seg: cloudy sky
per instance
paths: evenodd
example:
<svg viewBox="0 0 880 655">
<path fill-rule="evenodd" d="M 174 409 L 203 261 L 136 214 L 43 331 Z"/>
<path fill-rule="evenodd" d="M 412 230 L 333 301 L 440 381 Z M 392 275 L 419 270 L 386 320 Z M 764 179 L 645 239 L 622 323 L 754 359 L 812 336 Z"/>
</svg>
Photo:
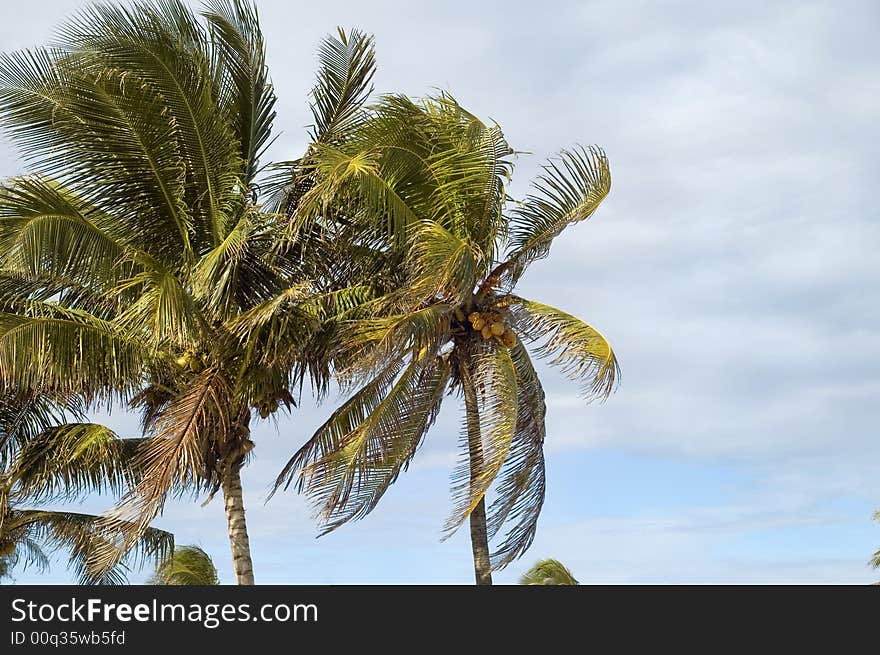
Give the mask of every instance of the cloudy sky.
<svg viewBox="0 0 880 655">
<path fill-rule="evenodd" d="M 514 147 L 532 154 L 519 157 L 513 193 L 522 193 L 543 159 L 571 143 L 600 143 L 610 156 L 614 183 L 610 198 L 589 222 L 571 229 L 524 279 L 521 292 L 585 318 L 611 338 L 624 372 L 618 392 L 603 406 L 583 406 L 574 387 L 551 370 L 542 370 L 548 395 L 548 495 L 535 544 L 523 559 L 495 575 L 498 582 L 510 583 L 538 557 L 559 557 L 583 583 L 867 583 L 879 578 L 865 563 L 880 544 L 880 526 L 870 516 L 880 505 L 880 264 L 880 218 L 873 193 L 880 168 L 880 41 L 880 6 L 874 0 L 813 2 L 585 1 L 561 2 L 296 2 L 259 0 L 272 76 L 280 98 L 274 159 L 293 158 L 303 151 L 317 42 L 337 25 L 359 27 L 376 35 L 379 67 L 376 91 L 423 95 L 442 88 L 479 116 L 498 121 Z M 458 428 L 457 409 L 450 403 L 412 467 L 368 518 L 319 539 L 304 500 L 289 492 L 264 503 L 268 486 L 286 459 L 333 408 L 316 407 L 305 398 L 301 411 L 256 431 L 256 458 L 243 476 L 256 577 L 262 583 L 470 583 L 474 577 L 466 533 L 440 544 Z M 221 503 L 174 501 L 155 525 L 174 531 L 179 543 L 199 543 L 214 556 L 224 583 L 233 579 Z M 0 24 L 0 50 L 40 45 L 81 0 L 45 0 L 19 4 Z M 0 142 L 0 177 L 20 171 L 16 154 Z M 18 574 L 18 582 L 69 581 L 62 564 L 48 575 Z M 118 411 L 106 420 L 125 433 L 134 429 L 134 419 Z M 106 510 L 110 501 L 93 497 L 83 507 Z"/>
</svg>

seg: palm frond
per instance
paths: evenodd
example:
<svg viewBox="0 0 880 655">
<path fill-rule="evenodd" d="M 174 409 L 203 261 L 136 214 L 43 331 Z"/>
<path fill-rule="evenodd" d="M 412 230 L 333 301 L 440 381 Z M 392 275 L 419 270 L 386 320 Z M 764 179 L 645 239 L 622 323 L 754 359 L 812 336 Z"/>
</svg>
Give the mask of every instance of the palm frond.
<svg viewBox="0 0 880 655">
<path fill-rule="evenodd" d="M 52 389 L 57 392 L 64 391 L 90 398 L 106 397 L 132 389 L 139 381 L 147 355 L 142 342 L 126 335 L 110 323 L 94 316 L 84 310 L 64 308 L 54 303 L 33 301 L 23 304 L 21 313 L 0 312 L 0 386 L 23 389 Z"/>
<path fill-rule="evenodd" d="M 509 235 L 505 271 L 513 286 L 531 262 L 547 256 L 553 239 L 569 225 L 589 218 L 610 191 L 611 179 L 608 160 L 604 152 L 595 146 L 587 150 L 580 148 L 562 151 L 558 157 L 544 165 L 544 172 L 534 184 L 534 191 L 513 211 L 509 221 Z"/>
<path fill-rule="evenodd" d="M 516 371 L 508 350 L 487 345 L 483 350 L 472 354 L 467 360 L 458 364 L 462 388 L 465 395 L 465 426 L 461 435 L 462 455 L 451 477 L 453 509 L 444 527 L 444 538 L 450 537 L 467 518 L 487 492 L 507 459 L 516 431 L 518 411 Z"/>
<path fill-rule="evenodd" d="M 346 436 L 352 433 L 369 417 L 382 401 L 404 367 L 403 359 L 394 359 L 387 363 L 386 368 L 364 385 L 338 408 L 333 413 L 328 420 L 319 427 L 314 434 L 294 455 L 286 464 L 276 479 L 273 489 L 273 494 L 283 486 L 286 490 L 296 476 L 307 466 L 330 457 L 341 449 Z M 305 478 L 299 476 L 297 486 L 297 491 L 303 491 L 305 487 Z"/>
<path fill-rule="evenodd" d="M 0 188 L 0 261 L 4 269 L 28 274 L 32 276 L 49 276 L 79 281 L 90 286 L 112 283 L 115 278 L 114 270 L 125 252 L 125 245 L 106 232 L 109 218 L 56 182 L 40 176 L 33 175 L 7 180 Z"/>
<path fill-rule="evenodd" d="M 319 46 L 319 70 L 316 84 L 312 92 L 313 103 L 311 107 L 315 122 L 312 138 L 314 142 L 335 143 L 358 122 L 362 106 L 372 90 L 371 82 L 375 71 L 375 57 L 373 37 L 358 30 L 352 30 L 347 33 L 340 28 L 337 36 L 327 36 Z"/>
<path fill-rule="evenodd" d="M 14 523 L 26 527 L 28 537 L 38 543 L 46 544 L 55 549 L 62 549 L 70 552 L 70 564 L 82 584 L 126 584 L 125 572 L 132 565 L 139 565 L 150 559 L 157 560 L 168 555 L 173 548 L 173 534 L 154 528 L 146 529 L 118 555 L 114 566 L 98 573 L 91 571 L 88 566 L 89 560 L 97 549 L 116 545 L 117 539 L 105 531 L 101 517 L 65 511 L 14 510 Z"/>
<path fill-rule="evenodd" d="M 13 487 L 13 497 L 37 502 L 62 499 L 73 499 L 90 492 L 104 492 L 121 493 L 135 482 L 137 475 L 136 454 L 144 439 L 121 439 L 106 426 L 90 423 L 69 423 L 48 428 L 21 446 L 6 473 L 7 479 Z"/>
<path fill-rule="evenodd" d="M 96 574 L 106 572 L 118 563 L 120 554 L 135 545 L 153 519 L 161 510 L 167 495 L 175 490 L 204 487 L 210 484 L 216 472 L 207 468 L 207 451 L 211 439 L 221 443 L 231 438 L 231 423 L 229 402 L 230 390 L 228 381 L 215 370 L 207 369 L 200 375 L 195 377 L 184 392 L 170 400 L 156 420 L 155 430 L 139 450 L 136 464 L 142 472 L 139 481 L 122 499 L 108 516 L 102 518 L 100 529 L 105 533 L 118 534 L 118 538 L 99 545 L 90 555 L 88 570 Z"/>
<path fill-rule="evenodd" d="M 4 389 L 0 383 L 0 470 L 6 470 L 12 457 L 44 431 L 64 421 L 66 415 L 81 416 L 83 409 L 77 399 L 58 394 L 33 389 L 11 388 Z"/>
<path fill-rule="evenodd" d="M 514 319 L 516 331 L 537 345 L 535 352 L 538 357 L 548 359 L 551 365 L 558 366 L 567 377 L 580 384 L 586 398 L 607 398 L 613 390 L 620 371 L 616 357 L 607 339 L 595 329 L 577 318 L 560 310 L 538 302 L 510 296 L 511 305 L 509 310 Z"/>
<path fill-rule="evenodd" d="M 302 485 L 316 507 L 322 524 L 322 535 L 351 520 L 362 518 L 373 510 L 387 489 L 408 466 L 437 414 L 449 377 L 449 366 L 443 358 L 431 357 L 412 363 L 361 423 L 340 437 L 337 448 L 302 469 Z M 337 417 L 337 422 L 344 422 L 344 418 Z"/>
<path fill-rule="evenodd" d="M 186 165 L 185 200 L 192 216 L 197 239 L 218 244 L 225 235 L 233 208 L 240 204 L 242 192 L 238 185 L 243 168 L 238 140 L 232 126 L 227 123 L 227 112 L 217 111 L 218 81 L 212 73 L 210 44 L 207 32 L 191 9 L 179 0 L 165 0 L 155 3 L 141 3 L 131 9 L 115 5 L 94 5 L 82 10 L 58 32 L 61 46 L 76 54 L 76 61 L 88 71 L 121 70 L 138 82 L 132 85 L 147 88 L 163 99 L 163 114 L 177 126 L 177 143 Z"/>
<path fill-rule="evenodd" d="M 379 370 L 383 369 L 388 361 L 404 357 L 408 354 L 419 359 L 427 353 L 437 354 L 450 337 L 450 317 L 452 306 L 444 303 L 435 303 L 420 309 L 402 314 L 388 314 L 348 321 L 340 329 L 338 334 L 337 373 L 343 383 L 360 380 L 373 375 Z"/>
<path fill-rule="evenodd" d="M 81 57 L 44 52 L 7 54 L 0 65 L 0 98 L 5 104 L 0 116 L 12 140 L 30 165 L 74 190 L 90 205 L 113 208 L 114 215 L 127 226 L 127 238 L 167 262 L 173 261 L 189 249 L 189 231 L 191 220 L 184 196 L 184 178 L 186 167 L 179 145 L 180 132 L 173 116 L 169 115 L 164 98 L 147 85 L 136 83 L 124 68 L 104 67 L 91 73 Z"/>
<path fill-rule="evenodd" d="M 203 14 L 208 21 L 212 39 L 214 76 L 219 78 L 220 104 L 227 115 L 227 121 L 235 126 L 235 132 L 240 149 L 240 156 L 245 165 L 243 180 L 249 185 L 259 171 L 259 160 L 269 143 L 275 112 L 274 107 L 276 99 L 265 62 L 265 45 L 257 14 L 256 6 L 242 0 L 207 0 Z"/>
<path fill-rule="evenodd" d="M 488 510 L 487 534 L 491 541 L 505 524 L 512 523 L 503 541 L 494 551 L 491 556 L 493 569 L 503 568 L 526 552 L 534 539 L 546 489 L 543 446 L 545 435 L 545 396 L 540 380 L 522 343 L 518 342 L 509 352 L 516 372 L 517 382 L 518 407 L 516 428 L 510 450 L 495 487 L 495 499 Z"/>
<path fill-rule="evenodd" d="M 473 292 L 481 269 L 482 253 L 466 239 L 460 238 L 434 221 L 422 221 L 414 227 L 411 238 L 411 247 L 408 260 L 411 278 L 410 287 L 415 297 L 427 300 L 434 300 L 438 297 L 453 305 L 459 305 L 469 298 Z"/>
</svg>

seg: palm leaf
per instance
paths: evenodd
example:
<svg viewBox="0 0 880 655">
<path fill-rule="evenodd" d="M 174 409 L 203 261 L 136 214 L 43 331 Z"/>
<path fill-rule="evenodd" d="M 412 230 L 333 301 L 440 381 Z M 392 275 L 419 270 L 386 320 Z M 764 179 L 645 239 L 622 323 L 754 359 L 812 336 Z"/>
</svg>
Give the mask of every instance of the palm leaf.
<svg viewBox="0 0 880 655">
<path fill-rule="evenodd" d="M 215 77 L 219 77 L 220 104 L 227 115 L 227 121 L 234 126 L 240 149 L 240 158 L 245 162 L 244 181 L 249 184 L 255 177 L 259 168 L 259 160 L 268 145 L 275 116 L 274 106 L 276 99 L 265 62 L 265 45 L 259 22 L 255 5 L 239 0 L 207 0 L 204 15 L 208 21 L 212 39 Z"/>
<path fill-rule="evenodd" d="M 536 356 L 548 359 L 551 365 L 558 366 L 567 377 L 581 384 L 584 395 L 588 398 L 607 398 L 613 390 L 620 371 L 616 357 L 607 339 L 599 332 L 579 319 L 560 310 L 538 302 L 510 296 L 511 305 L 510 310 L 517 331 L 531 341 L 537 343 Z"/>
<path fill-rule="evenodd" d="M 38 389 L 45 388 L 79 394 L 91 398 L 104 397 L 129 390 L 139 381 L 146 355 L 142 342 L 121 333 L 115 326 L 82 310 L 64 308 L 49 302 L 28 301 L 24 303 L 21 313 L 0 312 L 0 384 L 19 389 Z"/>
<path fill-rule="evenodd" d="M 211 484 L 214 471 L 206 470 L 206 451 L 212 439 L 224 443 L 230 436 L 230 408 L 227 401 L 230 389 L 227 381 L 214 370 L 208 369 L 190 381 L 189 387 L 181 394 L 172 398 L 157 417 L 154 432 L 139 450 L 135 465 L 143 472 L 139 482 L 122 499 L 108 516 L 102 517 L 101 531 L 119 536 L 96 547 L 90 555 L 88 570 L 96 574 L 106 572 L 118 563 L 120 555 L 133 546 L 147 529 L 148 525 L 161 510 L 168 493 L 176 490 L 205 487 Z"/>
<path fill-rule="evenodd" d="M 544 166 L 544 172 L 534 185 L 535 189 L 512 213 L 509 223 L 509 240 L 505 268 L 512 285 L 516 282 L 530 263 L 547 255 L 553 239 L 569 225 L 589 218 L 610 191 L 611 180 L 608 160 L 603 151 L 595 146 L 588 149 L 563 150 L 558 157 Z"/>
<path fill-rule="evenodd" d="M 543 504 L 546 486 L 543 446 L 545 435 L 545 398 L 542 386 L 525 348 L 519 342 L 509 351 L 517 376 L 518 407 L 516 428 L 510 450 L 495 487 L 496 497 L 488 511 L 487 533 L 490 541 L 505 524 L 513 522 L 503 541 L 492 554 L 493 569 L 503 568 L 523 554 L 530 546 L 536 533 L 537 523 Z"/>
<path fill-rule="evenodd" d="M 469 299 L 474 290 L 481 267 L 482 261 L 482 253 L 466 239 L 460 238 L 433 221 L 425 221 L 414 226 L 411 239 L 411 247 L 409 255 L 409 264 L 411 280 L 410 287 L 415 297 L 427 300 L 434 300 L 440 298 L 452 305 L 456 306 Z"/>
<path fill-rule="evenodd" d="M 239 144 L 224 112 L 217 112 L 218 82 L 212 72 L 208 35 L 190 8 L 179 0 L 163 0 L 157 3 L 139 4 L 135 10 L 113 5 L 94 5 L 81 11 L 58 32 L 62 45 L 76 53 L 78 60 L 91 71 L 122 70 L 162 97 L 166 108 L 164 112 L 178 127 L 178 141 L 186 166 L 186 203 L 193 215 L 197 235 L 218 244 L 225 235 L 232 210 L 240 200 L 240 191 L 237 187 L 242 167 Z"/>
<path fill-rule="evenodd" d="M 385 492 L 403 470 L 407 469 L 425 434 L 436 417 L 449 378 L 449 366 L 443 359 L 434 357 L 413 362 L 372 410 L 356 427 L 341 436 L 337 448 L 304 467 L 302 473 L 304 489 L 318 509 L 323 526 L 322 535 L 333 530 L 350 520 L 362 518 L 373 510 Z"/>
<path fill-rule="evenodd" d="M 37 543 L 49 544 L 53 549 L 64 549 L 70 552 L 70 564 L 82 584 L 122 584 L 126 582 L 125 571 L 131 565 L 138 565 L 150 559 L 158 560 L 168 555 L 173 548 L 173 534 L 154 528 L 145 529 L 134 542 L 126 547 L 124 552 L 117 556 L 119 561 L 112 567 L 97 574 L 89 570 L 87 563 L 97 549 L 107 546 L 117 541 L 104 532 L 101 517 L 71 512 L 35 510 L 13 510 L 13 520 L 8 524 L 26 528 L 28 537 Z"/>
<path fill-rule="evenodd" d="M 311 107 L 315 122 L 312 138 L 315 142 L 330 143 L 338 142 L 358 121 L 362 106 L 372 90 L 371 81 L 375 71 L 375 58 L 373 37 L 357 30 L 351 30 L 348 34 L 340 28 L 337 37 L 329 36 L 323 40 L 319 48 L 319 70 L 317 82 L 312 92 L 313 102 Z"/>
<path fill-rule="evenodd" d="M 6 474 L 8 482 L 13 486 L 13 497 L 37 501 L 72 499 L 91 492 L 105 492 L 120 493 L 133 484 L 137 476 L 136 455 L 139 447 L 144 443 L 144 439 L 121 439 L 106 426 L 90 423 L 69 423 L 48 428 L 21 446 Z"/>
<path fill-rule="evenodd" d="M 518 413 L 516 372 L 508 350 L 487 345 L 483 350 L 472 354 L 465 362 L 459 362 L 459 372 L 465 397 L 466 423 L 461 439 L 463 454 L 451 478 L 453 509 L 444 527 L 445 538 L 450 537 L 483 498 L 507 459 L 516 431 Z"/>
<path fill-rule="evenodd" d="M 202 586 L 219 584 L 217 571 L 209 555 L 202 549 L 196 546 L 183 546 L 174 549 L 171 556 L 161 561 L 157 567 L 155 572 L 148 581 L 148 584 L 182 586 Z"/>
</svg>

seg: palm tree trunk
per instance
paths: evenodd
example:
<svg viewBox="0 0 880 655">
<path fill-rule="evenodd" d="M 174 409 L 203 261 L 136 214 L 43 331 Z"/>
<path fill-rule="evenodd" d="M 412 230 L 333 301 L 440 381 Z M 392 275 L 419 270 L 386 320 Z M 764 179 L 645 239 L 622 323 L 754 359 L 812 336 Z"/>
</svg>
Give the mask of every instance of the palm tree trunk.
<svg viewBox="0 0 880 655">
<path fill-rule="evenodd" d="M 470 515 L 470 528 L 476 585 L 492 585 L 490 554 L 488 543 L 485 502 L 485 497 L 481 499 Z M 482 473 L 483 463 L 483 453 L 476 394 L 469 371 L 463 366 L 462 384 L 465 400 L 470 466 L 470 475 L 472 483 Z"/>
<path fill-rule="evenodd" d="M 241 466 L 239 462 L 232 462 L 225 468 L 222 479 L 222 487 L 224 496 L 229 538 L 232 552 L 234 573 L 238 585 L 254 585 L 253 569 L 246 523 L 240 472 Z"/>
</svg>

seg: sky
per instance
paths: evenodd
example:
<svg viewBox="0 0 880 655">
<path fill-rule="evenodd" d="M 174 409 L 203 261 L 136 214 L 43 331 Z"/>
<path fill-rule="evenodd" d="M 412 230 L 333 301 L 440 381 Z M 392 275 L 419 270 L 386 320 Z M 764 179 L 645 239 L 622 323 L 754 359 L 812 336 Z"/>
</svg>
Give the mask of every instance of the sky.
<svg viewBox="0 0 880 655">
<path fill-rule="evenodd" d="M 338 25 L 375 33 L 377 50 L 376 91 L 424 95 L 445 89 L 476 115 L 499 122 L 518 156 L 512 193 L 522 195 L 546 158 L 572 144 L 600 144 L 610 157 L 613 191 L 593 218 L 568 230 L 523 279 L 519 292 L 584 318 L 610 338 L 622 366 L 621 386 L 606 403 L 586 406 L 574 386 L 552 369 L 541 367 L 548 403 L 547 497 L 534 544 L 522 559 L 494 575 L 497 583 L 512 583 L 538 558 L 558 557 L 582 583 L 870 583 L 880 578 L 866 563 L 880 544 L 880 524 L 870 517 L 880 506 L 880 259 L 880 224 L 874 191 L 880 167 L 880 5 L 872 0 L 736 2 L 606 0 L 575 2 L 294 2 L 259 0 L 270 70 L 279 97 L 273 160 L 295 159 L 304 149 L 318 42 Z M 319 539 L 306 501 L 289 491 L 266 501 L 268 487 L 286 460 L 332 411 L 336 396 L 317 408 L 306 392 L 300 410 L 254 429 L 255 458 L 243 474 L 247 519 L 258 584 L 472 583 L 474 570 L 465 530 L 441 543 L 460 419 L 452 397 L 414 462 L 371 515 Z M 233 581 L 222 502 L 170 501 L 155 525 L 175 532 L 177 542 L 199 544 L 213 556 L 224 584 Z M 0 51 L 41 45 L 82 0 L 17 3 L 0 24 Z M 18 583 L 71 582 L 61 557 L 48 574 L 16 573 Z M 20 173 L 21 164 L 8 142 L 0 142 L 0 177 Z M 135 418 L 118 411 L 99 417 L 125 435 L 136 431 Z M 80 507 L 102 512 L 113 499 L 93 497 Z M 134 572 L 130 580 L 140 582 L 149 571 Z"/>
</svg>

